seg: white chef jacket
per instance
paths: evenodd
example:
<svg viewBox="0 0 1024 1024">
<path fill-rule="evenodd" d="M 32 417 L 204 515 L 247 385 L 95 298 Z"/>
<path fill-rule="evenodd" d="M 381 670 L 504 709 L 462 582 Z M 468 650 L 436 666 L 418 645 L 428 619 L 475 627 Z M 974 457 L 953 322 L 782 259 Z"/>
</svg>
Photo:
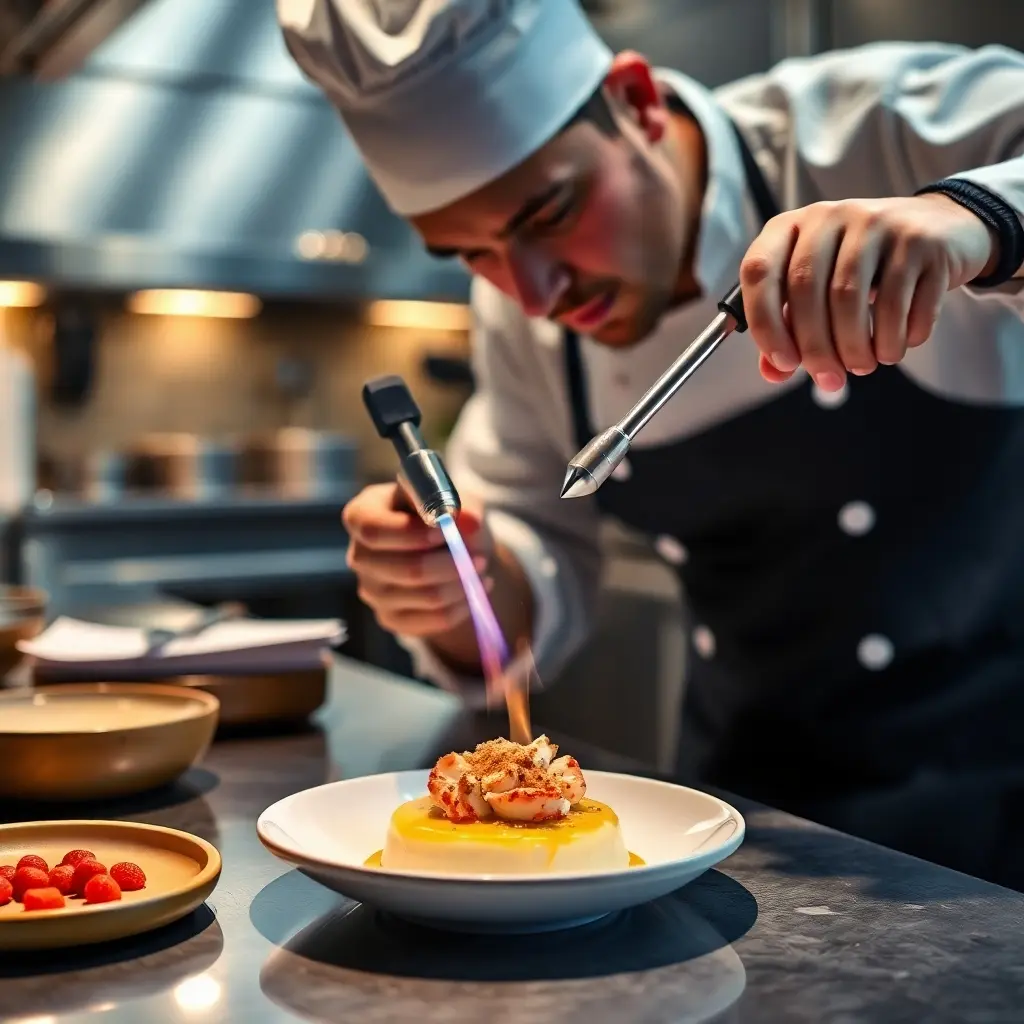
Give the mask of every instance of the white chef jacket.
<svg viewBox="0 0 1024 1024">
<path fill-rule="evenodd" d="M 631 349 L 612 349 L 582 338 L 581 350 L 593 427 L 600 431 L 617 422 L 717 313 L 717 302 L 735 281 L 743 254 L 761 229 L 729 118 L 742 129 L 767 182 L 783 210 L 824 200 L 909 196 L 926 184 L 947 177 L 964 178 L 1000 196 L 1024 218 L 1024 54 L 997 45 L 974 50 L 943 44 L 882 43 L 783 62 L 766 74 L 751 76 L 712 92 L 675 71 L 658 71 L 658 78 L 677 92 L 699 123 L 707 143 L 708 177 L 696 251 L 696 274 L 703 296 L 666 316 L 652 335 Z M 525 316 L 513 301 L 479 277 L 472 282 L 474 393 L 464 408 L 449 443 L 446 462 L 460 492 L 483 499 L 492 532 L 520 559 L 536 598 L 533 649 L 541 679 L 551 679 L 588 637 L 593 622 L 600 575 L 599 514 L 595 501 L 559 498 L 566 463 L 578 450 L 571 422 L 560 325 Z M 963 288 L 949 294 L 929 342 L 908 352 L 900 367 L 919 385 L 953 401 L 1024 405 L 1024 279 L 994 289 Z M 750 335 L 733 335 L 633 441 L 634 448 L 669 445 L 773 399 L 803 381 L 800 373 L 781 386 L 763 380 Z M 455 676 L 419 639 L 398 637 L 413 658 L 415 673 L 476 703 L 481 699 L 480 681 Z M 822 416 L 843 401 L 843 395 L 819 393 Z"/>
</svg>

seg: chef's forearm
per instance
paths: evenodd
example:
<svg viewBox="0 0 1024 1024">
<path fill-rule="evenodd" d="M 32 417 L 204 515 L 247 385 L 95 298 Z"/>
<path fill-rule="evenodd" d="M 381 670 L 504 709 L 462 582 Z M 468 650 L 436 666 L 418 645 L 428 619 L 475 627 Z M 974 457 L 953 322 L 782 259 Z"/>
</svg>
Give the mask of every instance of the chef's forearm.
<svg viewBox="0 0 1024 1024">
<path fill-rule="evenodd" d="M 529 581 L 517 558 L 504 545 L 497 543 L 489 575 L 495 580 L 490 595 L 493 607 L 510 649 L 513 653 L 521 639 L 529 640 L 533 636 L 534 598 Z M 468 620 L 454 629 L 428 638 L 429 645 L 451 670 L 464 675 L 480 675 L 482 670 L 478 645 L 472 622 Z"/>
</svg>

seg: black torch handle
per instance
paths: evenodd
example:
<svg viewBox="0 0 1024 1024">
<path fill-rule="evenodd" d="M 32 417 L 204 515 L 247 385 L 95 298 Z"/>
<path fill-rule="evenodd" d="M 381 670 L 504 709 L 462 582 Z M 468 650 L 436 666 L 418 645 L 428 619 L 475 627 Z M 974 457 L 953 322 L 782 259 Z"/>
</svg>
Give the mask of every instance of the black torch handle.
<svg viewBox="0 0 1024 1024">
<path fill-rule="evenodd" d="M 736 331 L 743 334 L 748 328 L 744 307 L 741 287 L 738 282 L 718 304 L 719 311 L 730 314 L 736 321 Z"/>
</svg>

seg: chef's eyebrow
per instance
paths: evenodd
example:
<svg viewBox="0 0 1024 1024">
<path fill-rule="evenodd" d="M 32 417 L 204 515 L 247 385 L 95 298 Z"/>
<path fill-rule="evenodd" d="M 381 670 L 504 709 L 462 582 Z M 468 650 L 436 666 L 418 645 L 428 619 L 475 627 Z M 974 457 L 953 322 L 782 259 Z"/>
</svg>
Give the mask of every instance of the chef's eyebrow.
<svg viewBox="0 0 1024 1024">
<path fill-rule="evenodd" d="M 528 199 L 510 219 L 502 230 L 498 233 L 497 238 L 504 240 L 513 234 L 541 210 L 564 189 L 566 183 L 564 178 L 551 183 L 545 190 Z"/>
<path fill-rule="evenodd" d="M 429 246 L 426 246 L 426 252 L 433 257 L 441 259 L 447 259 L 454 258 L 460 255 L 462 251 L 459 248 L 451 247 Z"/>
<path fill-rule="evenodd" d="M 545 189 L 526 200 L 495 237 L 500 240 L 507 239 L 528 222 L 541 210 L 551 202 L 566 186 L 566 178 L 551 182 Z M 426 246 L 426 250 L 431 255 L 438 258 L 452 258 L 468 251 L 455 247 Z"/>
</svg>

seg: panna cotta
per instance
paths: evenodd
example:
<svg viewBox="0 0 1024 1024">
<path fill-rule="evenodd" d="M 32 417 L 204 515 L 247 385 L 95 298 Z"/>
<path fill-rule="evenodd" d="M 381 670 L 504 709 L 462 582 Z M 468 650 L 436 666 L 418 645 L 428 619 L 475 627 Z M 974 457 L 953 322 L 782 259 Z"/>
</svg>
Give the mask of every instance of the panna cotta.
<svg viewBox="0 0 1024 1024">
<path fill-rule="evenodd" d="M 620 870 L 631 864 L 615 810 L 603 803 L 585 798 L 586 784 L 578 763 L 571 757 L 556 758 L 557 747 L 543 735 L 527 746 L 500 739 L 481 744 L 472 752 L 447 754 L 438 761 L 428 780 L 429 795 L 400 805 L 393 813 L 379 864 L 388 869 L 483 875 L 534 874 L 552 872 L 598 872 Z"/>
</svg>

